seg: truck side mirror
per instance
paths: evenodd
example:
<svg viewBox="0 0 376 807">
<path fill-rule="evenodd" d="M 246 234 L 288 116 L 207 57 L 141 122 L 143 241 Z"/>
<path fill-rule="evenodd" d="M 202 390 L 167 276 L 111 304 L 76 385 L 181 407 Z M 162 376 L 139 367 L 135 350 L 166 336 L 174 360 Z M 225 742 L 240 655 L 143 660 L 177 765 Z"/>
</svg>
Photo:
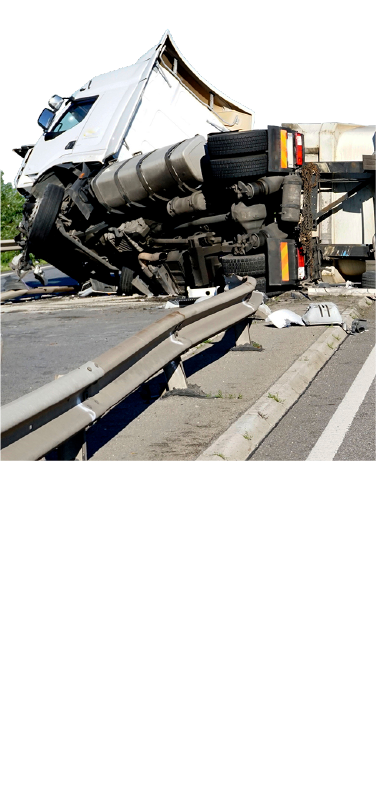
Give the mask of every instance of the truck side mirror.
<svg viewBox="0 0 376 807">
<path fill-rule="evenodd" d="M 50 99 L 48 103 L 48 106 L 52 106 L 53 107 L 51 108 L 56 110 L 64 104 L 64 98 L 60 95 L 53 95 Z"/>
<path fill-rule="evenodd" d="M 47 108 L 44 108 L 37 121 L 39 126 L 45 131 L 47 130 L 52 121 L 54 117 L 54 112 Z"/>
</svg>

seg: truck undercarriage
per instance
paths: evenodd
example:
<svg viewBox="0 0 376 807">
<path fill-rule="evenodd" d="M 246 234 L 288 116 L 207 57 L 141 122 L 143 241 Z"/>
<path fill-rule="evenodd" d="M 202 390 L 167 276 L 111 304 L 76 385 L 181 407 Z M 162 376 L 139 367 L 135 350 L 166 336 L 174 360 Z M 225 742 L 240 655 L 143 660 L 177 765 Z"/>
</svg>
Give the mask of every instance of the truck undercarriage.
<svg viewBox="0 0 376 807">
<path fill-rule="evenodd" d="M 311 281 L 319 275 L 305 219 L 301 214 L 301 195 L 304 177 L 304 137 L 280 127 L 269 127 L 262 131 L 211 133 L 208 137 L 196 136 L 176 144 L 122 161 L 111 161 L 107 164 L 61 164 L 38 179 L 26 201 L 18 239 L 24 250 L 18 265 L 21 272 L 29 267 L 30 254 L 49 262 L 74 278 L 82 285 L 89 282 L 112 287 L 122 294 L 131 294 L 138 290 L 146 294 L 186 295 L 189 288 L 216 287 L 223 290 L 229 276 L 250 275 L 257 278 L 258 287 L 266 290 L 295 286 L 308 275 Z"/>
</svg>

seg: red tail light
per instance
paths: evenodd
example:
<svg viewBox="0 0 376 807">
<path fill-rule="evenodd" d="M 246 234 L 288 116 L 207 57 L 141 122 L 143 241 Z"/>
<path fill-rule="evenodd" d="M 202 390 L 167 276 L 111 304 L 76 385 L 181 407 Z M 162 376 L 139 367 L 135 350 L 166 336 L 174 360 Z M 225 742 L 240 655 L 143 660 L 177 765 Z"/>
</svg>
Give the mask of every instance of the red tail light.
<svg viewBox="0 0 376 807">
<path fill-rule="evenodd" d="M 300 280 L 304 279 L 305 275 L 305 262 L 303 249 L 300 247 L 298 247 L 298 277 Z"/>
<path fill-rule="evenodd" d="M 295 133 L 295 144 L 296 164 L 298 165 L 302 165 L 303 163 L 303 139 L 301 134 L 297 133 Z"/>
</svg>

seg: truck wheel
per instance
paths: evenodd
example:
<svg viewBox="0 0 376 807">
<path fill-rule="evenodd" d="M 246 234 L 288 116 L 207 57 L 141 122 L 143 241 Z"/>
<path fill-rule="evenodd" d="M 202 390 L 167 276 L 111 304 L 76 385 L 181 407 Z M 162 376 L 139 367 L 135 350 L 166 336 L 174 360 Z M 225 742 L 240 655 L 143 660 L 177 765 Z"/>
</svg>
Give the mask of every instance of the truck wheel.
<svg viewBox="0 0 376 807">
<path fill-rule="evenodd" d="M 266 277 L 261 277 L 256 279 L 256 291 L 260 291 L 261 292 L 266 293 L 267 286 L 266 283 Z"/>
<path fill-rule="evenodd" d="M 268 165 L 268 154 L 258 154 L 253 156 L 235 157 L 224 159 L 212 159 L 210 163 L 213 179 L 230 181 L 255 176 L 262 176 L 266 173 Z"/>
<path fill-rule="evenodd" d="M 50 235 L 60 209 L 64 194 L 64 187 L 53 184 L 49 184 L 46 188 L 30 230 L 29 241 L 29 250 L 38 257 L 38 253 L 41 249 Z"/>
<path fill-rule="evenodd" d="M 375 270 L 366 270 L 361 276 L 361 284 L 362 288 L 376 288 L 376 274 Z"/>
<path fill-rule="evenodd" d="M 135 290 L 132 284 L 132 281 L 134 277 L 134 272 L 127 267 L 122 267 L 121 272 L 119 277 L 118 294 L 128 296 L 132 295 L 135 291 Z"/>
<path fill-rule="evenodd" d="M 268 149 L 268 134 L 267 130 L 256 130 L 240 132 L 212 133 L 208 135 L 208 153 L 211 158 L 217 158 L 229 156 L 260 153 Z"/>
<path fill-rule="evenodd" d="M 255 254 L 257 255 L 237 256 L 226 255 L 220 258 L 222 265 L 224 274 L 249 275 L 256 277 L 261 277 L 265 276 L 266 269 L 265 262 L 265 254 Z"/>
</svg>

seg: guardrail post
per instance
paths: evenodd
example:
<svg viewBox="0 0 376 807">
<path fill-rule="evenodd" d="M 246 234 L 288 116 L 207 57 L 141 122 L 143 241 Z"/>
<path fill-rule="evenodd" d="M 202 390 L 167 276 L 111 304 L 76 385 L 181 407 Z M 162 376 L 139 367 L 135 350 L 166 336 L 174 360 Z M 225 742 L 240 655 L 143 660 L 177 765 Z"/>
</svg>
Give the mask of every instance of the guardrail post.
<svg viewBox="0 0 376 807">
<path fill-rule="evenodd" d="M 248 319 L 239 322 L 235 324 L 234 328 L 236 340 L 236 346 L 249 345 L 251 344 L 250 331 L 251 321 Z"/>
<path fill-rule="evenodd" d="M 86 430 L 81 430 L 63 443 L 57 448 L 57 461 L 86 461 L 87 457 Z"/>
<path fill-rule="evenodd" d="M 170 391 L 174 389 L 187 389 L 187 384 L 186 377 L 183 365 L 181 361 L 175 360 L 171 360 L 164 368 L 164 372 L 166 377 L 168 389 Z"/>
</svg>

